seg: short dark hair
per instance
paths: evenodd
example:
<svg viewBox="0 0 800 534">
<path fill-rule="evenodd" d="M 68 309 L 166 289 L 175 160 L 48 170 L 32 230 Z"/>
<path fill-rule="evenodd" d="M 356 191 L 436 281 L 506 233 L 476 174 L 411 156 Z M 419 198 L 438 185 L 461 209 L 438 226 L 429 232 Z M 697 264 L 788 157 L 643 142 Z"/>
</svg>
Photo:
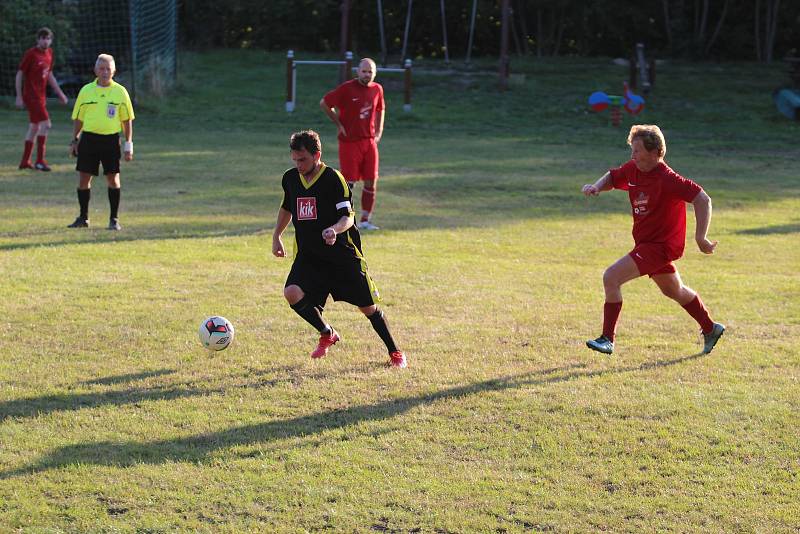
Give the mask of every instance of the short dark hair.
<svg viewBox="0 0 800 534">
<path fill-rule="evenodd" d="M 37 32 L 37 39 L 39 38 L 48 37 L 53 38 L 54 35 L 52 30 L 50 28 L 46 27 L 41 27 Z"/>
<path fill-rule="evenodd" d="M 290 141 L 290 150 L 299 150 L 306 149 L 310 154 L 314 155 L 321 152 L 322 146 L 320 138 L 318 133 L 312 130 L 304 130 L 292 134 Z"/>
</svg>

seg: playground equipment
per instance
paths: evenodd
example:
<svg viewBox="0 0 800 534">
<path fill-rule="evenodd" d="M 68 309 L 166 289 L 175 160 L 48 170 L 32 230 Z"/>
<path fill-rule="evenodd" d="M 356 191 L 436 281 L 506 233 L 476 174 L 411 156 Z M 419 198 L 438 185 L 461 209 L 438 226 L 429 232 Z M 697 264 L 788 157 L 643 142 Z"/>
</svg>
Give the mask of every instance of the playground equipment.
<svg viewBox="0 0 800 534">
<path fill-rule="evenodd" d="M 613 95 L 609 95 L 601 91 L 594 92 L 589 97 L 588 102 L 593 111 L 597 112 L 601 112 L 610 106 L 611 121 L 613 126 L 619 126 L 621 122 L 621 109 L 624 108 L 629 114 L 634 115 L 639 113 L 643 110 L 645 102 L 642 97 L 632 93 L 629 88 L 627 82 L 623 82 L 623 96 Z"/>
<path fill-rule="evenodd" d="M 355 71 L 357 71 L 357 67 L 353 67 L 353 55 L 352 51 L 346 51 L 345 56 L 343 60 L 295 60 L 294 50 L 289 50 L 287 54 L 287 88 L 286 111 L 290 113 L 294 111 L 296 104 L 297 70 L 297 65 L 338 65 L 346 73 L 350 74 Z M 412 63 L 410 59 L 406 59 L 404 63 L 404 68 L 378 68 L 379 74 L 388 73 L 404 73 L 404 102 L 403 109 L 406 113 L 411 111 L 411 92 L 412 82 L 411 73 Z M 345 76 L 346 80 L 351 76 Z"/>
<path fill-rule="evenodd" d="M 637 43 L 635 47 L 634 53 L 630 61 L 629 85 L 631 89 L 635 89 L 640 88 L 642 93 L 647 96 L 655 83 L 655 60 L 652 58 L 648 61 L 645 56 L 645 48 L 643 43 Z"/>
<path fill-rule="evenodd" d="M 800 57 L 788 57 L 783 59 L 789 66 L 788 73 L 793 86 L 775 90 L 773 96 L 778 111 L 787 117 L 794 120 L 800 120 Z"/>
<path fill-rule="evenodd" d="M 509 35 L 512 13 L 510 0 L 500 0 L 501 16 L 501 38 L 498 71 L 499 79 L 499 87 L 501 91 L 507 90 L 510 70 L 510 59 L 508 51 Z M 352 0 L 341 0 L 340 52 L 342 56 L 351 45 L 349 17 L 351 9 Z M 388 54 L 386 33 L 384 23 L 383 0 L 376 0 L 377 15 L 381 54 L 380 63 L 385 67 Z M 407 0 L 404 31 L 402 41 L 402 49 L 400 53 L 400 59 L 405 65 L 409 51 L 408 44 L 412 20 L 413 0 Z M 478 16 L 478 0 L 473 0 L 470 19 L 468 43 L 465 61 L 466 65 L 470 65 L 475 33 L 476 23 Z M 450 64 L 450 49 L 448 41 L 446 17 L 446 0 L 440 0 L 439 4 L 442 23 L 442 48 L 446 65 Z M 394 2 L 395 10 L 399 2 Z"/>
</svg>

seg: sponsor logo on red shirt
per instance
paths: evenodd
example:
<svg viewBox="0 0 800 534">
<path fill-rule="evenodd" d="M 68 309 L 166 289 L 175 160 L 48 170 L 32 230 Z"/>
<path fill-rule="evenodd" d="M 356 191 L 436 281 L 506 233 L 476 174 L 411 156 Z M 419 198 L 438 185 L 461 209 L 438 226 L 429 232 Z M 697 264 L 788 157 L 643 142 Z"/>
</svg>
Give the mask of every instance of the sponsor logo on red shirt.
<svg viewBox="0 0 800 534">
<path fill-rule="evenodd" d="M 313 220 L 317 219 L 317 214 L 316 197 L 297 197 L 297 216 L 298 220 Z"/>
</svg>

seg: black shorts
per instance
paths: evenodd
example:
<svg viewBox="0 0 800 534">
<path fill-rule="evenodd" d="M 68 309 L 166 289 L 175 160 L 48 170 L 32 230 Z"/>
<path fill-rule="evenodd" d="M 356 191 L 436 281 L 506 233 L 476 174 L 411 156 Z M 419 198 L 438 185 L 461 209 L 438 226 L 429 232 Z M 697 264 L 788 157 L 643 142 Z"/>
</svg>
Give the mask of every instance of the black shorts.
<svg viewBox="0 0 800 534">
<path fill-rule="evenodd" d="M 104 175 L 120 173 L 120 161 L 121 153 L 118 134 L 104 135 L 96 134 L 89 132 L 83 132 L 80 138 L 76 168 L 77 171 L 89 174 L 95 176 L 99 176 L 99 166 L 102 161 Z"/>
<path fill-rule="evenodd" d="M 359 307 L 366 307 L 376 304 L 381 300 L 377 288 L 368 273 L 366 263 L 354 257 L 350 263 L 338 264 L 325 261 L 308 255 L 298 254 L 295 259 L 284 286 L 295 285 L 299 286 L 308 297 L 323 308 L 329 294 L 337 301 L 344 301 Z"/>
</svg>

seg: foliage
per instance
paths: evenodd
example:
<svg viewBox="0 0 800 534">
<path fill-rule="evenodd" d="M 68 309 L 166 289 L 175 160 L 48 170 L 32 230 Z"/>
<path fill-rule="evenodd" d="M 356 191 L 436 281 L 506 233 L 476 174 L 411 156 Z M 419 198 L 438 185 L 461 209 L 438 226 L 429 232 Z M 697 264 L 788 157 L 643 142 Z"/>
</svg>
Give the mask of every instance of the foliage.
<svg viewBox="0 0 800 534">
<path fill-rule="evenodd" d="M 659 57 L 677 57 L 758 60 L 752 0 L 724 0 L 637 2 L 626 0 L 606 0 L 591 2 L 575 0 L 509 0 L 513 11 L 511 48 L 519 54 L 556 55 L 600 55 L 629 57 L 636 42 L 642 42 Z M 255 0 L 235 0 L 227 2 L 208 0 L 186 0 L 182 5 L 180 21 L 184 42 L 191 46 L 257 47 L 269 50 L 291 49 L 338 53 L 340 45 L 341 0 L 281 0 L 265 3 Z M 413 5 L 407 57 L 418 58 L 443 58 L 441 2 L 418 2 Z M 375 54 L 381 50 L 377 9 L 375 0 L 351 0 L 351 49 Z M 473 54 L 497 56 L 500 39 L 500 0 L 478 0 Z M 452 58 L 463 57 L 467 47 L 473 0 L 449 0 L 445 2 L 449 53 Z M 796 52 L 800 34 L 800 2 L 783 2 L 779 8 L 774 46 L 776 59 Z M 389 57 L 398 58 L 402 50 L 408 1 L 384 1 L 384 23 Z"/>
<path fill-rule="evenodd" d="M 67 44 L 74 36 L 73 29 L 65 15 L 69 8 L 60 2 L 56 3 L 46 0 L 3 0 L 0 4 L 0 58 L 4 58 L 0 63 L 0 94 L 14 95 L 14 80 L 19 62 L 24 52 L 29 48 L 36 45 L 36 30 L 45 26 L 53 30 L 55 36 L 53 44 L 55 64 L 63 64 L 67 56 Z"/>
<path fill-rule="evenodd" d="M 108 207 L 103 179 L 95 180 L 89 230 L 67 230 L 76 212 L 74 162 L 64 155 L 71 130 L 67 109 L 52 107 L 51 174 L 16 169 L 26 120 L 24 112 L 0 109 L 0 211 L 0 275 L 4 281 L 0 310 L 0 529 L 4 532 L 568 532 L 792 532 L 798 524 L 800 337 L 798 123 L 786 120 L 773 107 L 769 93 L 786 76 L 776 65 L 673 62 L 665 63 L 642 116 L 625 116 L 622 129 L 585 109 L 591 90 L 617 91 L 628 72 L 605 59 L 547 58 L 514 61 L 525 80 L 503 95 L 496 92 L 492 58 L 462 72 L 420 68 L 415 74 L 414 112 L 403 114 L 401 85 L 384 73 L 388 110 L 376 220 L 382 231 L 364 235 L 365 252 L 391 325 L 412 366 L 394 373 L 369 323 L 347 304 L 329 303 L 325 312 L 344 338 L 322 362 L 309 359 L 316 335 L 286 305 L 281 292 L 290 261 L 270 256 L 270 239 L 280 198 L 279 177 L 289 164 L 288 135 L 309 126 L 322 132 L 324 160 L 336 164 L 335 130 L 316 104 L 337 77 L 334 71 L 301 72 L 296 113 L 283 111 L 284 58 L 255 49 L 185 55 L 177 93 L 136 110 L 136 160 L 123 166 L 122 232 L 104 230 Z M 615 357 L 598 357 L 582 345 L 600 329 L 603 269 L 629 248 L 631 222 L 624 192 L 585 200 L 579 187 L 629 157 L 625 127 L 634 121 L 659 123 L 666 131 L 670 164 L 703 185 L 715 202 L 710 236 L 721 241 L 714 256 L 702 256 L 690 241 L 678 268 L 728 331 L 712 354 L 701 357 L 696 323 L 645 278 L 627 284 Z M 225 315 L 238 329 L 234 345 L 219 355 L 206 352 L 197 342 L 198 321 L 213 313 Z"/>
</svg>

